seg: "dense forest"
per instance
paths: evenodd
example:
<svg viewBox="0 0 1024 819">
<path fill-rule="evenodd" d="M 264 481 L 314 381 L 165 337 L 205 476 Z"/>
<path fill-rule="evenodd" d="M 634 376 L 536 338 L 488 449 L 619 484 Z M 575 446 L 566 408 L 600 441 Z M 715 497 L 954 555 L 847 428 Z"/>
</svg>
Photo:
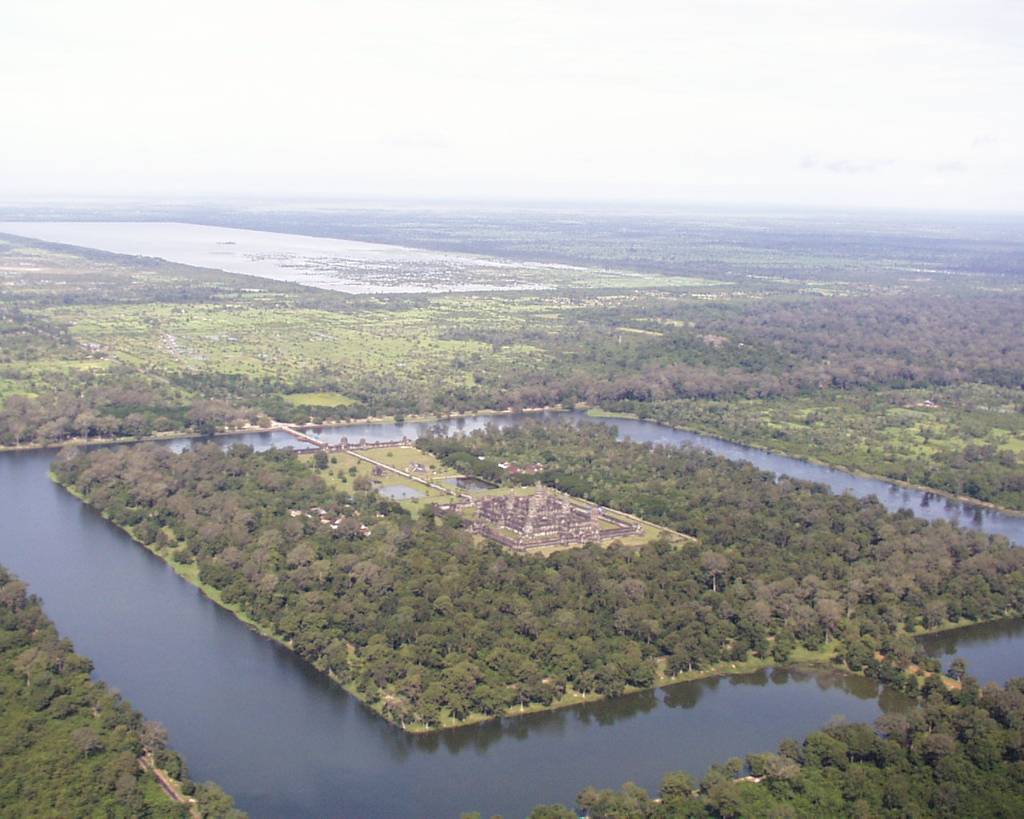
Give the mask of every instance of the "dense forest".
<svg viewBox="0 0 1024 819">
<path fill-rule="evenodd" d="M 202 817 L 242 817 L 230 798 L 213 783 L 195 784 L 189 779 L 183 759 L 166 745 L 166 733 L 158 723 L 148 722 L 117 694 L 89 677 L 92 667 L 89 660 L 74 653 L 69 641 L 61 639 L 35 596 L 29 594 L 25 585 L 0 566 L 0 724 L 0 802 L 5 817 L 36 816 L 189 817 L 190 805 L 173 801 L 161 787 L 154 775 L 140 765 L 140 759 L 155 765 L 180 782 L 182 791 L 196 801 L 191 805 Z"/>
<path fill-rule="evenodd" d="M 995 296 L 912 293 L 904 295 L 749 299 L 733 298 L 700 303 L 665 296 L 612 300 L 574 310 L 559 321 L 526 328 L 452 329 L 462 337 L 484 340 L 496 345 L 523 341 L 561 353 L 543 372 L 517 373 L 515 381 L 504 384 L 512 396 L 518 388 L 533 391 L 524 402 L 533 405 L 578 399 L 597 404 L 625 400 L 648 402 L 684 398 L 736 399 L 808 394 L 822 391 L 937 386 L 970 382 L 1020 389 L 1024 386 L 1024 353 L 1017 316 L 1024 312 L 1024 297 L 1014 293 Z"/>
<path fill-rule="evenodd" d="M 712 817 L 723 819 L 759 816 L 786 817 L 945 817 L 1018 816 L 1024 796 L 1024 679 L 1017 678 L 1000 687 L 954 691 L 934 687 L 918 707 L 909 712 L 883 715 L 872 725 L 837 722 L 809 735 L 802 743 L 786 739 L 775 753 L 759 753 L 712 767 L 699 783 L 683 771 L 664 776 L 657 799 L 630 782 L 617 791 L 588 788 L 579 794 L 576 804 L 592 819 L 674 819 Z M 546 805 L 532 811 L 529 819 L 573 819 L 577 812 L 561 805 Z"/>
<path fill-rule="evenodd" d="M 147 437 L 159 433 L 178 431 L 207 435 L 223 430 L 270 422 L 263 413 L 245 408 L 237 409 L 226 401 L 215 399 L 183 400 L 159 385 L 147 385 L 128 375 L 119 378 L 116 374 L 97 383 L 84 383 L 79 388 L 50 392 L 40 396 L 10 396 L 0 412 L 0 445 L 55 444 L 72 439 L 84 441 L 124 437 Z"/>
<path fill-rule="evenodd" d="M 635 513 L 700 539 L 679 547 L 660 541 L 638 548 L 589 546 L 544 558 L 516 555 L 474 539 L 459 516 L 413 518 L 401 507 L 353 481 L 351 493 L 331 490 L 313 466 L 288 451 L 253 452 L 247 447 L 200 446 L 178 455 L 160 446 L 63 451 L 54 464 L 54 476 L 167 559 L 190 568 L 223 602 L 250 617 L 397 723 L 432 726 L 555 703 L 569 693 L 614 695 L 749 657 L 784 663 L 798 647 L 819 652 L 915 693 L 922 679 L 903 670 L 912 659 L 925 669 L 930 664 L 906 631 L 960 619 L 979 620 L 1024 611 L 1024 553 L 983 535 L 888 512 L 876 501 L 831 495 L 823 486 L 784 480 L 694 449 L 667 449 L 615 443 L 613 431 L 550 425 L 420 442 L 453 465 L 493 478 L 500 456 L 545 462 L 544 480 L 567 492 Z"/>
</svg>

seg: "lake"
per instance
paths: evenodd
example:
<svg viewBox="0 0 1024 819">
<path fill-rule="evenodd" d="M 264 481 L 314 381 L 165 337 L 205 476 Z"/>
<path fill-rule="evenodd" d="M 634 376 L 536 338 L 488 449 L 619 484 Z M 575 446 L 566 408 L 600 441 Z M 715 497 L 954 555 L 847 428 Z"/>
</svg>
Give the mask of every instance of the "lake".
<svg viewBox="0 0 1024 819">
<path fill-rule="evenodd" d="M 358 241 L 173 222 L 0 222 L 0 232 L 9 234 L 133 256 L 147 257 L 353 294 L 482 291 L 549 289 L 555 284 L 585 283 L 597 274 L 603 286 L 635 286 L 638 274 L 551 263 L 514 261 L 476 254 L 422 249 Z M 665 279 L 666 286 L 679 286 L 686 283 Z"/>
<path fill-rule="evenodd" d="M 1024 646 L 1024 619 L 1014 619 L 988 623 L 978 624 L 919 638 L 928 653 L 940 659 L 944 670 L 948 668 L 951 661 L 959 656 L 967 662 L 968 672 L 985 682 L 1001 684 L 1014 677 L 1024 676 L 1024 664 L 1021 657 L 1021 651 Z"/>
</svg>

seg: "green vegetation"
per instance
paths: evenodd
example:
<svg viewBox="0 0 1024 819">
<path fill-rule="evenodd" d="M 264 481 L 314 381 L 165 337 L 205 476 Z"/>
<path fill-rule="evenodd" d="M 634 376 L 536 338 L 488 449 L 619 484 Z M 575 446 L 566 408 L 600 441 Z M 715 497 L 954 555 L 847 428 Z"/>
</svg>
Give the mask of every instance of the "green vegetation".
<svg viewBox="0 0 1024 819">
<path fill-rule="evenodd" d="M 460 472 L 443 464 L 431 454 L 411 445 L 370 449 L 359 453 L 343 452 L 331 454 L 299 453 L 300 460 L 317 465 L 321 475 L 329 486 L 343 490 L 372 488 L 398 502 L 402 508 L 414 515 L 433 515 L 434 504 L 448 504 L 457 500 L 459 490 L 453 480 Z M 680 539 L 679 534 L 665 527 L 657 526 L 641 520 L 630 520 L 641 525 L 641 532 L 618 538 L 615 542 L 626 546 L 637 546 L 660 539 L 673 543 Z M 528 494 L 532 489 L 513 486 L 471 489 L 467 493 L 476 498 L 516 494 Z M 535 549 L 530 553 L 545 555 L 566 547 L 559 545 Z M 617 520 L 624 520 L 622 516 L 606 509 L 606 514 Z M 401 497 L 404 489 L 416 494 L 411 497 Z M 473 517 L 472 510 L 461 513 L 470 521 Z M 570 548 L 583 544 L 569 544 Z"/>
<path fill-rule="evenodd" d="M 686 772 L 669 773 L 663 778 L 657 800 L 629 782 L 620 791 L 587 789 L 578 794 L 577 805 L 592 819 L 675 819 L 705 817 L 792 816 L 796 817 L 1017 816 L 1024 798 L 1024 781 L 1020 769 L 1024 754 L 1024 679 L 1011 680 L 1003 689 L 991 686 L 981 690 L 967 677 L 960 691 L 931 686 L 919 707 L 907 714 L 885 714 L 872 725 L 837 722 L 808 736 L 802 743 L 786 739 L 775 753 L 753 754 L 713 766 L 699 784 Z M 530 819 L 571 819 L 577 813 L 560 805 L 546 805 L 531 811 Z"/>
<path fill-rule="evenodd" d="M 419 444 L 459 471 L 486 473 L 502 457 L 545 464 L 544 481 L 591 501 L 643 516 L 699 539 L 680 543 L 660 537 L 642 547 L 588 546 L 543 557 L 516 555 L 472 536 L 459 516 L 416 515 L 372 491 L 372 481 L 339 463 L 235 446 L 226 452 L 210 444 L 177 455 L 159 445 L 63 452 L 54 464 L 54 476 L 163 557 L 188 569 L 224 603 L 282 640 L 390 719 L 408 728 L 427 729 L 621 693 L 732 665 L 786 663 L 802 648 L 802 659 L 832 660 L 914 693 L 933 665 L 905 632 L 957 619 L 986 620 L 1024 610 L 1024 554 L 1001 541 L 885 511 L 877 501 L 830 495 L 822 486 L 786 481 L 700 451 L 615 443 L 613 431 L 558 424 L 479 433 L 467 438 L 422 440 Z"/>
<path fill-rule="evenodd" d="M 824 393 L 809 397 L 725 401 L 705 400 L 674 401 L 631 405 L 639 414 L 658 421 L 780 451 L 793 455 L 931 488 L 949 494 L 969 497 L 1024 512 L 1024 405 L 1018 391 L 979 385 L 963 385 L 946 388 Z"/>
<path fill-rule="evenodd" d="M 197 785 L 190 781 L 182 758 L 166 746 L 166 734 L 159 724 L 147 721 L 118 695 L 90 678 L 91 662 L 74 653 L 69 641 L 61 639 L 36 598 L 28 593 L 25 585 L 0 566 L 0 724 L 0 803 L 5 817 L 36 816 L 185 817 L 241 817 L 228 796 L 213 783 Z M 173 799 L 158 781 L 152 769 L 158 769 L 176 795 Z"/>
<path fill-rule="evenodd" d="M 348 406 L 356 402 L 352 399 L 337 392 L 315 392 L 313 393 L 294 393 L 283 396 L 285 401 L 295 406 L 316 407 L 331 407 Z"/>
<path fill-rule="evenodd" d="M 1024 511 L 1023 350 L 1016 316 L 1024 312 L 1024 289 L 1002 273 L 954 277 L 932 273 L 900 274 L 901 264 L 891 259 L 874 274 L 815 252 L 800 257 L 822 266 L 818 277 L 794 269 L 788 277 L 759 266 L 726 276 L 716 267 L 714 288 L 661 288 L 638 276 L 632 289 L 604 288 L 598 276 L 584 288 L 563 284 L 550 291 L 356 296 L 155 262 L 13 240 L 0 246 L 0 445 L 23 445 L 187 430 L 205 433 L 275 420 L 297 422 L 579 404 L 655 419 Z M 692 261 L 667 252 L 666 237 L 658 234 L 659 257 L 670 267 Z M 1002 252 L 993 247 L 971 263 L 985 269 Z M 618 253 L 603 232 L 594 239 L 614 260 Z M 810 248 L 821 238 L 803 236 Z"/>
<path fill-rule="evenodd" d="M 368 450 L 359 457 L 345 452 L 332 454 L 329 459 L 330 469 L 325 464 L 319 473 L 328 485 L 342 491 L 366 490 L 373 488 L 387 495 L 390 488 L 404 487 L 416 495 L 403 499 L 393 498 L 406 510 L 414 515 L 430 513 L 434 503 L 450 503 L 453 499 L 452 491 L 436 489 L 419 482 L 425 480 L 443 486 L 440 482 L 457 473 L 441 465 L 432 455 L 412 447 L 387 447 Z M 386 470 L 376 469 L 369 459 L 409 474 L 415 474 L 420 481 Z M 315 464 L 317 458 L 324 459 L 322 455 L 304 453 L 299 456 L 302 461 Z M 408 472 L 414 464 L 422 465 L 423 470 L 415 473 Z"/>
<path fill-rule="evenodd" d="M 555 286 L 537 291 L 353 296 L 172 264 L 12 239 L 0 242 L 0 446 L 26 446 L 260 425 L 562 405 L 644 417 L 1024 511 L 1024 357 L 1019 237 L 1001 226 L 918 228 L 876 222 L 808 225 L 797 218 L 691 221 L 666 214 L 581 216 L 568 226 L 530 213 L 394 215 L 348 211 L 326 214 L 221 214 L 234 225 L 420 245 L 587 266 L 560 271 L 525 265 L 522 281 Z M 401 470 L 422 461 L 430 476 L 478 474 L 511 493 L 537 476 L 508 476 L 499 461 L 541 462 L 545 484 L 693 537 L 689 542 L 649 529 L 641 540 L 543 555 L 514 555 L 473 536 L 460 516 L 435 518 L 430 507 L 444 492 L 392 502 L 374 490 L 423 485 L 354 458 L 201 448 L 179 456 L 155 447 L 61 454 L 55 476 L 247 623 L 287 644 L 387 718 L 414 731 L 548 708 L 698 676 L 793 662 L 827 663 L 868 674 L 928 701 L 907 728 L 831 727 L 804 744 L 747 760 L 760 783 L 734 783 L 735 764 L 713 771 L 697 795 L 685 778 L 669 777 L 658 805 L 634 789 L 580 796 L 590 815 L 889 815 L 1014 813 L 1021 754 L 1004 730 L 1019 731 L 1020 684 L 978 698 L 971 685 L 943 695 L 937 666 L 908 635 L 1024 611 L 1024 555 L 1002 541 L 888 512 L 874 501 L 832 496 L 820 486 L 784 480 L 698 452 L 616 444 L 609 431 L 558 426 L 422 441 L 430 456 L 403 449 L 370 454 Z M 97 767 L 84 792 L 110 785 L 96 805 L 161 796 L 138 772 L 134 789 Z M 73 737 L 57 733 L 64 759 L 108 767 L 106 754 L 75 756 Z M 130 730 L 103 742 L 127 772 Z M 5 691 L 5 703 L 32 695 L 32 684 Z M 20 704 L 0 719 L 36 719 Z M 89 720 L 81 707 L 60 719 Z M 30 781 L 36 769 L 0 781 Z"/>
<path fill-rule="evenodd" d="M 970 547 L 961 539 L 974 537 L 943 522 L 927 525 L 907 513 L 888 514 L 877 501 L 830 495 L 821 485 L 786 479 L 779 481 L 747 464 L 729 462 L 698 449 L 616 443 L 614 429 L 535 424 L 502 430 L 493 429 L 462 437 L 425 439 L 419 443 L 453 467 L 492 480 L 500 480 L 499 459 L 544 463 L 544 482 L 595 503 L 615 507 L 695 537 L 706 549 L 699 554 L 713 591 L 722 583 L 740 581 L 754 621 L 787 645 L 794 638 L 814 651 L 833 636 L 823 617 L 842 624 L 845 646 L 839 657 L 851 668 L 913 692 L 919 682 L 903 670 L 913 663 L 932 672 L 936 669 L 905 634 L 939 628 L 952 621 L 994 619 L 1019 610 L 1022 555 L 1001 539 L 982 538 Z M 1011 561 L 994 597 L 967 575 L 987 564 L 989 579 L 1002 554 Z M 867 619 L 882 618 L 871 626 L 855 625 L 854 613 L 867 602 L 874 611 Z M 895 537 L 901 542 L 899 555 L 889 553 L 882 541 Z M 867 530 L 860 514 L 874 520 Z M 511 476 L 510 482 L 529 480 L 524 476 Z M 950 572 L 943 583 L 935 573 Z M 771 651 L 784 655 L 773 642 Z"/>
</svg>

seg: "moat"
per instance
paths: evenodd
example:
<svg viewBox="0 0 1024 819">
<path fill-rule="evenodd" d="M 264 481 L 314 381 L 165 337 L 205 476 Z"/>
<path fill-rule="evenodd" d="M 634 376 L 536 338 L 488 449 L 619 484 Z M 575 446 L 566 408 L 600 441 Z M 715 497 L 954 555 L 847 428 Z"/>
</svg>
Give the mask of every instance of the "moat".
<svg viewBox="0 0 1024 819">
<path fill-rule="evenodd" d="M 629 778 L 652 789 L 665 771 L 683 768 L 700 775 L 712 761 L 772 748 L 784 737 L 804 735 L 840 713 L 852 720 L 870 720 L 883 711 L 904 706 L 901 699 L 862 678 L 781 670 L 683 684 L 608 701 L 423 736 L 410 736 L 384 722 L 281 646 L 261 638 L 183 581 L 159 560 L 48 480 L 50 451 L 0 453 L 0 505 L 6 525 L 0 544 L 0 560 L 30 584 L 57 625 L 96 665 L 96 676 L 124 693 L 141 711 L 167 725 L 174 745 L 188 757 L 195 779 L 217 779 L 252 816 L 404 816 L 413 803 L 421 816 L 456 816 L 465 809 L 520 817 L 538 802 L 570 801 L 584 785 L 617 786 Z M 932 516 L 953 517 L 1024 544 L 1024 519 L 933 499 L 921 510 L 921 499 L 908 490 L 718 441 L 730 456 L 762 459 L 758 466 L 820 480 L 820 473 L 832 473 L 858 495 L 883 490 L 882 501 Z M 964 655 L 979 678 L 1001 680 L 1023 671 L 1024 624 L 1008 622 L 926 638 L 936 653 Z M 378 425 L 323 430 L 321 438 L 346 435 L 387 440 L 415 435 L 428 425 Z M 644 422 L 615 422 L 632 439 L 680 443 L 702 438 Z M 281 433 L 230 437 L 259 447 L 292 445 L 296 440 Z M 523 416 L 481 417 L 449 423 L 450 428 L 471 429 L 488 423 L 519 424 Z"/>
</svg>

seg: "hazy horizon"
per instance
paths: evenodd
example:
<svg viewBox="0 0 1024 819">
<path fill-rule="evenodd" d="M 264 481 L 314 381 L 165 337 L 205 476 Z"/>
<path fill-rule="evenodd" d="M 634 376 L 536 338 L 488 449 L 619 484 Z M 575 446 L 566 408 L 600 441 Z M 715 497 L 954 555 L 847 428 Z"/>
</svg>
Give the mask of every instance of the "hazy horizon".
<svg viewBox="0 0 1024 819">
<path fill-rule="evenodd" d="M 260 193 L 149 194 L 145 195 L 68 193 L 59 195 L 9 196 L 0 201 L 0 221 L 89 221 L 111 219 L 119 221 L 167 221 L 206 225 L 202 218 L 189 218 L 202 214 L 257 212 L 319 212 L 378 211 L 382 212 L 523 213 L 608 216 L 639 216 L 645 214 L 685 218 L 713 217 L 786 218 L 814 220 L 831 216 L 863 217 L 868 220 L 896 216 L 913 221 L 943 221 L 964 219 L 1018 223 L 1024 216 L 1024 203 L 1017 209 L 997 209 L 932 206 L 906 206 L 879 204 L 817 204 L 779 201 L 733 201 L 727 202 L 661 199 L 577 199 L 486 196 L 453 198 L 433 197 L 382 196 L 342 197 L 327 194 L 295 196 Z"/>
<path fill-rule="evenodd" d="M 610 2 L 410 3 L 297 2 L 285 8 L 262 2 L 139 4 L 110 0 L 84 5 L 61 0 L 12 0 L 0 36 L 0 99 L 8 121 L 0 133 L 0 178 L 5 202 L 72 200 L 299 200 L 353 204 L 659 207 L 1015 213 L 1024 211 L 1024 160 L 1019 153 L 1024 119 L 1024 37 L 1024 7 L 1006 0 L 870 1 L 836 8 L 808 2 L 643 3 L 627 8 Z"/>
</svg>

